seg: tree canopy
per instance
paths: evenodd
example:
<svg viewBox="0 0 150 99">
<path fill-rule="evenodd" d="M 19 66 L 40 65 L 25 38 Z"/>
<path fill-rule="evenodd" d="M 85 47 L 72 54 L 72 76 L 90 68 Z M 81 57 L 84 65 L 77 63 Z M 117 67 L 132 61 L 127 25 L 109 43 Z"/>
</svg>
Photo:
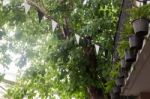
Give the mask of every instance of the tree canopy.
<svg viewBox="0 0 150 99">
<path fill-rule="evenodd" d="M 25 97 L 30 98 L 36 97 L 38 95 L 43 99 L 54 99 L 58 96 L 63 99 L 81 99 L 90 97 L 88 90 L 91 86 L 95 88 L 99 88 L 106 97 L 111 85 L 114 83 L 111 78 L 115 75 L 112 69 L 112 64 L 114 37 L 116 30 L 116 25 L 118 18 L 118 12 L 119 4 L 118 0 L 51 0 L 10 0 L 10 3 L 4 5 L 4 0 L 0 0 L 0 36 L 2 36 L 3 43 L 0 44 L 0 56 L 1 58 L 0 63 L 5 67 L 9 68 L 12 58 L 9 53 L 14 53 L 19 54 L 19 58 L 15 65 L 21 68 L 29 66 L 26 70 L 21 72 L 16 82 L 16 84 L 9 89 L 6 96 L 12 98 L 17 99 L 21 99 Z M 94 43 L 100 46 L 98 55 L 95 54 Z M 53 30 L 51 21 L 55 21 L 58 24 L 54 32 Z M 75 34 L 81 35 L 81 39 L 78 45 L 76 41 Z M 27 3 L 30 10 L 25 14 L 26 6 L 20 6 L 24 3 Z"/>
</svg>

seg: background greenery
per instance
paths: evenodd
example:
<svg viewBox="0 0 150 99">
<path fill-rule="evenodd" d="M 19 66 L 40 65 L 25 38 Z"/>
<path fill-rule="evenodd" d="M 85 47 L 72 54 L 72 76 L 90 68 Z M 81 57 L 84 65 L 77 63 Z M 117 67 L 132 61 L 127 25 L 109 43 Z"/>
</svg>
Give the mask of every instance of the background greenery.
<svg viewBox="0 0 150 99">
<path fill-rule="evenodd" d="M 30 67 L 19 76 L 15 85 L 10 88 L 6 96 L 16 99 L 21 99 L 25 96 L 32 99 L 37 93 L 44 99 L 48 97 L 53 99 L 57 93 L 62 99 L 70 99 L 72 96 L 78 99 L 82 99 L 89 96 L 86 90 L 87 86 L 92 85 L 98 88 L 102 88 L 105 93 L 108 93 L 114 83 L 113 79 L 116 75 L 116 72 L 112 70 L 112 61 L 114 35 L 116 31 L 116 23 L 118 19 L 119 4 L 118 0 L 88 0 L 87 4 L 83 5 L 83 0 L 31 0 L 42 7 L 45 7 L 49 15 L 53 17 L 59 23 L 62 25 L 65 23 L 64 19 L 68 20 L 67 26 L 69 27 L 71 34 L 68 39 L 60 39 L 59 37 L 62 33 L 58 27 L 55 32 L 52 32 L 51 21 L 47 20 L 43 20 L 40 24 L 38 20 L 37 9 L 32 6 L 30 10 L 26 15 L 23 7 L 20 7 L 24 0 L 11 0 L 11 3 L 5 6 L 2 6 L 2 0 L 0 2 L 0 25 L 2 33 L 2 39 L 7 41 L 7 43 L 1 45 L 0 50 L 0 54 L 1 58 L 0 63 L 4 66 L 9 68 L 9 64 L 11 63 L 11 58 L 7 51 L 8 50 L 11 52 L 21 54 L 21 59 L 15 64 L 21 68 L 25 66 L 30 62 Z M 92 42 L 100 44 L 100 49 L 99 53 L 96 57 L 98 61 L 96 68 L 98 80 L 89 76 L 91 72 L 87 72 L 88 64 L 88 60 L 85 58 L 84 53 L 83 46 L 76 44 L 74 34 L 76 33 L 82 36 L 87 35 L 92 37 Z M 15 30 L 15 35 L 9 36 L 11 31 Z M 114 70 L 119 68 L 117 66 L 113 68 Z"/>
</svg>

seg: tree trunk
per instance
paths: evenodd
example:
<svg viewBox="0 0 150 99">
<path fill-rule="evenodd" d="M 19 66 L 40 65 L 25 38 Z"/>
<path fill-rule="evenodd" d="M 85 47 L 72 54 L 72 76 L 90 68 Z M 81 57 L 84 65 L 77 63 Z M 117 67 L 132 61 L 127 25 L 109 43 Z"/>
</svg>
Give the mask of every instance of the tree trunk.
<svg viewBox="0 0 150 99">
<path fill-rule="evenodd" d="M 91 44 L 91 39 L 93 38 L 89 37 L 85 37 L 85 40 L 87 44 L 85 48 L 84 49 L 85 57 L 88 61 L 87 71 L 90 75 L 90 78 L 88 78 L 93 80 L 93 82 L 98 81 L 99 77 L 98 79 L 98 74 L 96 69 L 97 67 L 97 60 L 95 52 L 95 48 L 93 44 Z M 94 86 L 91 84 L 90 83 L 87 87 L 87 91 L 89 95 L 89 99 L 104 99 L 104 97 L 103 90 L 100 88 L 98 88 Z M 100 81 L 99 83 L 101 83 Z"/>
<path fill-rule="evenodd" d="M 102 90 L 91 86 L 92 87 L 88 87 L 87 90 L 90 96 L 90 99 L 104 99 L 103 91 Z"/>
</svg>

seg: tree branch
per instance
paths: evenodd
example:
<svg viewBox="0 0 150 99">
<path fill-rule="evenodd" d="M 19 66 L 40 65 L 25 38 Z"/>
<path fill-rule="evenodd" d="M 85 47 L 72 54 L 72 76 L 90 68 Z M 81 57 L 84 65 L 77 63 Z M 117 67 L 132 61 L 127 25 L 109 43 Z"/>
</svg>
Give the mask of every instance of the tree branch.
<svg viewBox="0 0 150 99">
<path fill-rule="evenodd" d="M 7 91 L 4 87 L 0 86 L 0 88 L 1 88 L 5 91 Z"/>
<path fill-rule="evenodd" d="M 12 85 L 16 84 L 16 82 L 4 79 L 3 78 L 2 82 Z"/>
<path fill-rule="evenodd" d="M 59 25 L 61 24 L 55 19 L 51 16 L 49 14 L 46 9 L 47 8 L 45 8 L 39 4 L 36 3 L 31 0 L 25 0 L 27 1 L 29 5 L 33 6 L 36 10 L 42 12 L 40 13 L 44 13 L 43 14 L 47 19 L 51 21 L 52 20 L 56 21 L 58 24 L 58 25 L 62 31 L 62 32 L 64 36 L 64 37 L 68 37 L 69 35 L 69 33 L 65 33 L 67 32 L 63 29 L 70 29 L 68 27 L 67 21 L 66 23 L 66 19 L 65 22 L 63 25 Z M 70 30 L 66 30 L 68 31 Z M 66 27 L 67 27 L 68 28 L 66 28 Z M 66 36 L 66 34 L 67 34 L 67 35 Z"/>
<path fill-rule="evenodd" d="M 44 14 L 44 16 L 50 20 L 53 20 L 57 22 L 58 24 L 58 21 L 53 18 L 53 17 L 49 15 L 46 9 L 42 6 L 36 3 L 31 0 L 25 0 L 29 3 L 28 4 L 36 8 L 36 10 L 37 10 Z"/>
</svg>

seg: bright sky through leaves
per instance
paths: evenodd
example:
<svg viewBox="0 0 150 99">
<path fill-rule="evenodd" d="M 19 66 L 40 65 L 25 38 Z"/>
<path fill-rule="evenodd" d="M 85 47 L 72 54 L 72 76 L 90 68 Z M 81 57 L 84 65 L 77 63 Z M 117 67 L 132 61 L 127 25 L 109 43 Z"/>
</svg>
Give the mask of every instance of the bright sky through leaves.
<svg viewBox="0 0 150 99">
<path fill-rule="evenodd" d="M 9 4 L 10 2 L 10 0 L 3 0 L 3 6 L 5 6 Z"/>
</svg>

